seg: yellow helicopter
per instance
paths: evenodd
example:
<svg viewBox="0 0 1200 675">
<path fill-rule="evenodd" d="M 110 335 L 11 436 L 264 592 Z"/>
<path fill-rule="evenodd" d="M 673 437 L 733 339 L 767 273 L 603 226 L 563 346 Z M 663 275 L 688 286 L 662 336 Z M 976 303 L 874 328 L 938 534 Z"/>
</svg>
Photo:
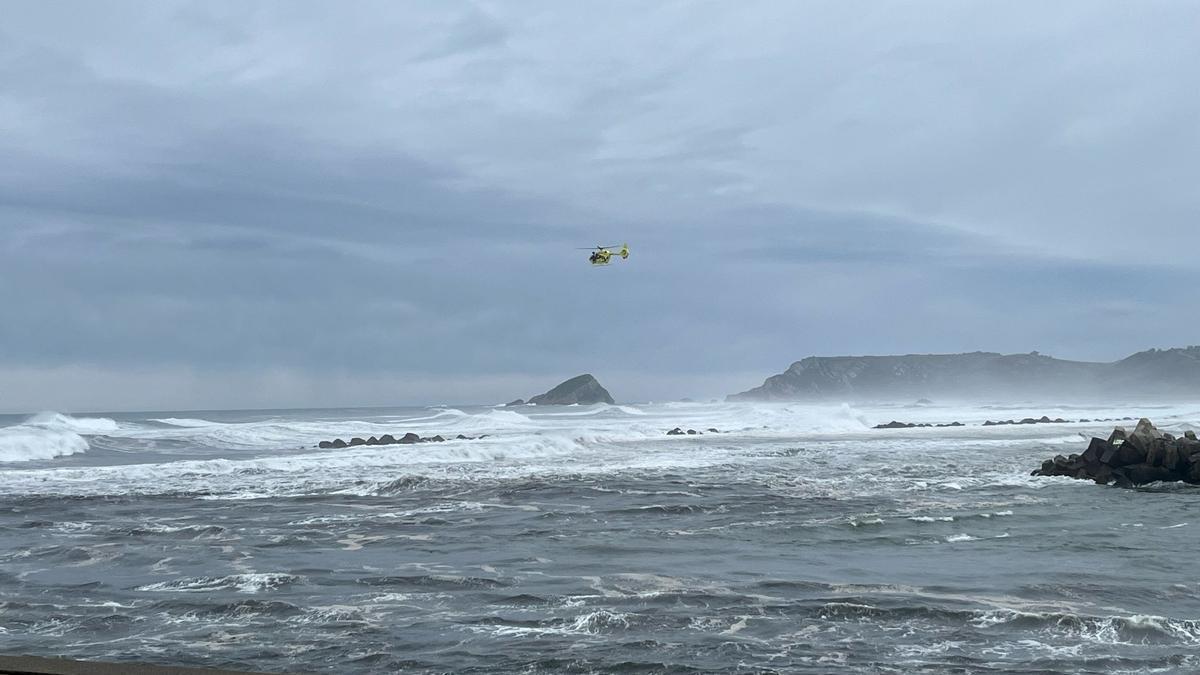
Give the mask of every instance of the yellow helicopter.
<svg viewBox="0 0 1200 675">
<path fill-rule="evenodd" d="M 594 266 L 608 265 L 614 256 L 618 256 L 622 259 L 628 259 L 629 255 L 629 248 L 627 244 L 622 244 L 618 251 L 616 246 L 598 246 L 593 249 L 579 249 L 582 250 L 591 250 L 593 251 L 589 257 L 589 262 Z"/>
</svg>

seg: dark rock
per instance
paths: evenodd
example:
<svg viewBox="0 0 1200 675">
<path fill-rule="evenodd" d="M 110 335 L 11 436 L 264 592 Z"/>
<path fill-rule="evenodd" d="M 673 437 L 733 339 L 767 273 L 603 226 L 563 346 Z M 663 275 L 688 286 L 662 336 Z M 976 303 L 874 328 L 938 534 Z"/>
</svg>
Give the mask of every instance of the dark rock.
<svg viewBox="0 0 1200 675">
<path fill-rule="evenodd" d="M 1200 460 L 1200 441 L 1194 441 L 1187 438 L 1176 441 L 1176 446 L 1179 456 L 1180 463 L 1192 463 Z"/>
<path fill-rule="evenodd" d="M 379 445 L 380 443 L 379 439 L 375 436 L 371 436 L 366 440 L 366 445 Z"/>
<path fill-rule="evenodd" d="M 693 429 L 688 429 L 686 432 L 687 435 L 699 435 L 697 434 L 700 433 Z"/>
<path fill-rule="evenodd" d="M 712 433 L 721 433 L 718 429 L 714 428 L 709 428 L 708 427 L 707 432 Z"/>
<path fill-rule="evenodd" d="M 318 448 L 327 449 L 334 447 L 333 442 L 329 441 L 322 441 L 318 444 Z"/>
<path fill-rule="evenodd" d="M 414 444 L 420 442 L 421 438 L 417 434 L 410 432 L 408 432 L 401 438 L 398 441 L 399 444 Z"/>
<path fill-rule="evenodd" d="M 442 436 L 440 434 L 434 436 L 427 440 L 434 442 L 444 442 L 446 439 Z"/>
<path fill-rule="evenodd" d="M 390 434 L 386 434 L 378 438 L 378 444 L 385 445 L 394 444 L 398 441 Z"/>
<path fill-rule="evenodd" d="M 1142 463 L 1144 463 L 1149 449 L 1149 443 L 1144 443 L 1142 439 L 1136 435 L 1130 437 L 1126 442 L 1117 447 L 1117 452 L 1109 462 L 1113 467 L 1118 467 Z"/>
<path fill-rule="evenodd" d="M 1035 422 L 1042 423 L 1051 423 L 1051 419 L 1047 416 L 1044 415 Z"/>
<path fill-rule="evenodd" d="M 349 447 L 347 443 L 341 439 L 336 439 L 331 443 L 331 447 L 338 449 Z"/>
<path fill-rule="evenodd" d="M 1093 437 L 1088 447 L 1081 456 L 1090 463 L 1098 463 L 1102 461 L 1101 458 L 1109 446 L 1103 439 Z"/>
<path fill-rule="evenodd" d="M 1032 475 L 1051 476 L 1070 476 L 1076 478 L 1090 479 L 1099 484 L 1113 483 L 1121 487 L 1131 487 L 1156 482 L 1182 481 L 1200 484 L 1200 442 L 1186 437 L 1177 439 L 1156 429 L 1149 420 L 1141 419 L 1133 433 L 1128 435 L 1121 427 L 1114 429 L 1108 440 L 1092 438 L 1083 454 L 1066 456 L 1059 455 L 1044 462 Z"/>
<path fill-rule="evenodd" d="M 1164 466 L 1166 457 L 1166 448 L 1167 442 L 1163 438 L 1150 443 L 1146 455 L 1145 464 L 1154 467 L 1160 467 Z"/>
<path fill-rule="evenodd" d="M 1141 418 L 1136 425 L 1134 433 L 1140 435 L 1152 438 L 1162 438 L 1162 433 L 1156 429 L 1149 419 L 1145 418 Z"/>
<path fill-rule="evenodd" d="M 911 428 L 915 426 L 913 423 L 904 423 L 893 420 L 894 421 L 884 424 L 879 424 L 872 428 L 877 429 L 890 429 Z"/>
<path fill-rule="evenodd" d="M 611 396 L 591 374 L 584 374 L 570 379 L 562 383 L 545 393 L 529 399 L 529 403 L 539 405 L 564 405 L 579 404 L 583 405 L 599 403 L 613 404 L 614 400 Z"/>
<path fill-rule="evenodd" d="M 1135 464 L 1124 468 L 1125 473 L 1134 485 L 1142 485 L 1155 482 L 1164 481 L 1177 481 L 1180 477 L 1176 473 L 1163 467 L 1144 464 Z"/>
<path fill-rule="evenodd" d="M 1180 448 L 1178 442 L 1173 442 L 1165 444 L 1165 450 L 1162 462 L 1162 466 L 1170 470 L 1175 471 L 1179 469 L 1181 463 Z"/>
<path fill-rule="evenodd" d="M 1058 424 L 1067 423 L 1069 421 L 1062 418 L 1055 418 L 1055 419 L 1051 421 Z"/>
<path fill-rule="evenodd" d="M 684 432 L 678 427 L 677 427 L 667 432 L 667 435 L 672 436 L 680 435 L 684 435 Z"/>
<path fill-rule="evenodd" d="M 505 404 L 506 407 L 512 407 L 525 405 L 525 401 L 522 399 L 516 399 Z"/>
<path fill-rule="evenodd" d="M 456 440 L 470 440 L 468 437 L 462 434 L 460 434 L 456 436 Z"/>
<path fill-rule="evenodd" d="M 358 446 L 366 444 L 366 440 L 359 437 L 353 437 L 348 445 L 353 446 Z"/>
<path fill-rule="evenodd" d="M 1089 423 L 1092 421 L 1089 419 L 1084 418 L 1079 420 L 1080 423 Z"/>
<path fill-rule="evenodd" d="M 1197 436 L 1195 432 L 1191 430 L 1184 431 L 1184 438 L 1193 441 L 1197 441 Z"/>
</svg>

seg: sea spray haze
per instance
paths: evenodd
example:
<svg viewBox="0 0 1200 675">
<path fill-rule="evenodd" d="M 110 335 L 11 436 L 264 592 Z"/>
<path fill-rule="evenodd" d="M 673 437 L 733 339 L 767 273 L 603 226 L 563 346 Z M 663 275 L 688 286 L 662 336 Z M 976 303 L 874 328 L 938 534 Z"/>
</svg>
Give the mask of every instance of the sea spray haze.
<svg viewBox="0 0 1200 675">
<path fill-rule="evenodd" d="M 340 672 L 615 672 L 635 667 L 648 671 L 899 672 L 925 671 L 1180 672 L 1200 668 L 1200 588 L 1174 571 L 1185 568 L 1200 541 L 1190 490 L 1165 486 L 1138 493 L 1028 474 L 1046 456 L 1074 451 L 1111 425 L 1081 424 L 981 427 L 987 418 L 1040 416 L 1099 419 L 1145 413 L 1176 434 L 1200 425 L 1200 405 L 1020 406 L 741 403 L 495 408 L 125 414 L 99 418 L 47 414 L 4 418 L 0 436 L 28 439 L 0 446 L 0 612 L 7 651 L 285 671 Z M 317 439 L 404 433 L 489 435 L 483 440 L 318 451 Z M 876 430 L 869 427 L 896 417 L 919 423 L 963 422 L 965 427 Z M 675 426 L 720 430 L 699 436 L 667 437 Z"/>
</svg>

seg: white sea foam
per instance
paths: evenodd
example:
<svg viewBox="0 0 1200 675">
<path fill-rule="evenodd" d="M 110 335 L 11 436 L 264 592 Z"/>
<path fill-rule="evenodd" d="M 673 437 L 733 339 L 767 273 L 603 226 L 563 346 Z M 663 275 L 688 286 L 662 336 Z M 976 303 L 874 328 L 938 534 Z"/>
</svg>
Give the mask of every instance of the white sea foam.
<svg viewBox="0 0 1200 675">
<path fill-rule="evenodd" d="M 1040 622 L 1046 625 L 1041 632 L 1051 634 L 1058 633 L 1077 640 L 1107 645 L 1116 644 L 1144 644 L 1149 636 L 1168 639 L 1190 646 L 1200 646 L 1200 621 L 1151 615 L 1105 616 L 1090 616 L 1072 612 L 1032 611 L 1009 608 L 1000 608 L 979 612 L 970 622 L 977 627 L 989 627 L 1018 622 Z"/>
<path fill-rule="evenodd" d="M 63 431 L 86 435 L 97 435 L 106 434 L 117 431 L 119 426 L 113 419 L 104 418 L 75 417 L 54 412 L 44 412 L 32 416 L 23 422 L 20 426 L 44 429 L 52 431 Z"/>
<path fill-rule="evenodd" d="M 173 426 L 187 428 L 203 428 L 221 424 L 221 423 L 201 419 L 187 418 L 153 418 L 148 421 L 150 421 Z"/>
<path fill-rule="evenodd" d="M 371 494 L 378 486 L 400 479 L 502 479 L 541 474 L 597 474 L 736 467 L 739 477 L 768 476 L 782 463 L 798 465 L 793 484 L 778 487 L 780 492 L 839 498 L 890 489 L 915 495 L 970 491 L 980 487 L 1005 486 L 1037 490 L 1055 481 L 1028 477 L 1028 468 L 1038 458 L 1018 455 L 1023 447 L 1059 440 L 1042 425 L 871 430 L 872 424 L 898 416 L 907 421 L 975 423 L 990 418 L 1061 414 L 1052 408 L 1016 411 L 946 406 L 920 407 L 740 403 L 598 406 L 504 409 L 440 409 L 355 418 L 283 416 L 267 419 L 219 422 L 182 416 L 157 417 L 151 425 L 46 413 L 0 431 L 0 462 L 48 459 L 88 450 L 88 436 L 104 433 L 104 447 L 122 451 L 122 465 L 11 471 L 0 474 L 0 489 L 71 494 L 200 491 L 217 500 L 332 491 Z M 329 451 L 314 448 L 319 440 L 406 433 L 487 436 L 484 440 L 459 440 L 416 446 L 365 446 Z M 946 468 L 944 457 L 983 456 L 1001 448 L 1006 461 Z M 1163 424 L 1200 424 L 1200 414 L 1194 406 L 1163 413 Z M 704 431 L 704 436 L 666 437 L 666 431 L 677 426 Z M 157 442 L 170 442 L 170 462 L 151 450 Z M 1094 417 L 1129 414 L 1115 410 L 1087 410 Z M 826 472 L 799 468 L 835 465 L 853 468 Z M 896 514 L 923 523 L 925 518 L 945 519 L 911 512 Z M 194 455 L 178 458 L 179 447 L 197 448 Z M 1079 417 L 1084 411 L 1063 412 L 1063 417 Z M 906 473 L 890 470 L 908 464 Z M 1084 490 L 1085 484 L 1061 479 Z M 144 462 L 128 462 L 140 453 Z M 122 447 L 121 439 L 138 441 Z M 857 525 L 873 525 L 864 517 Z"/>
<path fill-rule="evenodd" d="M 190 592 L 205 593 L 221 590 L 233 590 L 240 593 L 256 593 L 272 591 L 299 581 L 301 577 L 279 573 L 250 573 L 232 575 L 221 577 L 205 577 L 180 579 L 138 586 L 133 590 L 147 592 Z"/>
<path fill-rule="evenodd" d="M 37 460 L 45 460 L 84 452 L 89 448 L 88 443 L 80 434 L 64 431 L 53 431 L 11 427 L 0 430 L 0 462 L 21 462 Z"/>
<path fill-rule="evenodd" d="M 117 423 L 108 418 L 77 418 L 50 412 L 34 415 L 18 425 L 0 428 L 0 462 L 19 462 L 45 460 L 85 452 L 90 445 L 84 436 L 108 433 L 117 429 Z"/>
</svg>

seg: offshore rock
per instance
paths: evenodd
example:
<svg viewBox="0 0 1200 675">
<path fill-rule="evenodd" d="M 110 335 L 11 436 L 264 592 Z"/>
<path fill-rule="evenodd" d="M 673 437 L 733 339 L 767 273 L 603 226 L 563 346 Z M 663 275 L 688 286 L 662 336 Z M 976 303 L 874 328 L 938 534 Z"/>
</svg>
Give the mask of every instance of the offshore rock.
<svg viewBox="0 0 1200 675">
<path fill-rule="evenodd" d="M 583 374 L 565 381 L 547 392 L 530 398 L 527 403 L 538 405 L 570 405 L 575 404 L 586 405 L 600 403 L 614 404 L 614 400 L 607 390 L 590 374 Z"/>
<path fill-rule="evenodd" d="M 966 426 L 962 422 L 940 423 L 936 424 L 926 423 L 907 423 L 894 420 L 888 423 L 875 425 L 872 429 L 897 429 L 920 428 L 926 428 L 935 427 L 939 428 L 956 427 Z"/>
<path fill-rule="evenodd" d="M 1092 480 L 1100 485 L 1112 483 L 1122 487 L 1132 487 L 1157 482 L 1182 482 L 1200 484 L 1200 441 L 1195 440 L 1195 434 L 1188 430 L 1181 439 L 1161 432 L 1148 419 L 1142 418 L 1132 433 L 1127 433 L 1124 428 L 1116 427 L 1107 439 L 1092 438 L 1083 454 L 1066 457 L 1059 455 L 1042 463 L 1041 467 L 1031 473 L 1035 476 L 1067 476 L 1073 478 Z"/>
<path fill-rule="evenodd" d="M 1045 424 L 1052 423 L 1057 424 L 1068 423 L 1069 421 L 1062 418 L 1058 418 L 1052 419 L 1045 415 L 1040 418 L 1024 418 L 1018 422 L 1011 419 L 1007 420 L 1000 420 L 994 421 L 988 420 L 983 423 L 984 426 L 1030 425 L 1037 424 Z"/>
<path fill-rule="evenodd" d="M 439 434 L 429 437 L 422 437 L 415 433 L 409 432 L 397 438 L 391 434 L 385 434 L 377 438 L 373 436 L 365 440 L 359 437 L 354 437 L 348 442 L 341 439 L 335 439 L 331 441 L 320 441 L 316 447 L 324 449 L 339 449 L 356 446 L 370 446 L 402 444 L 407 445 L 432 442 L 444 442 L 448 439 Z M 487 435 L 472 437 L 459 434 L 452 440 L 475 440 L 486 438 Z"/>
</svg>

